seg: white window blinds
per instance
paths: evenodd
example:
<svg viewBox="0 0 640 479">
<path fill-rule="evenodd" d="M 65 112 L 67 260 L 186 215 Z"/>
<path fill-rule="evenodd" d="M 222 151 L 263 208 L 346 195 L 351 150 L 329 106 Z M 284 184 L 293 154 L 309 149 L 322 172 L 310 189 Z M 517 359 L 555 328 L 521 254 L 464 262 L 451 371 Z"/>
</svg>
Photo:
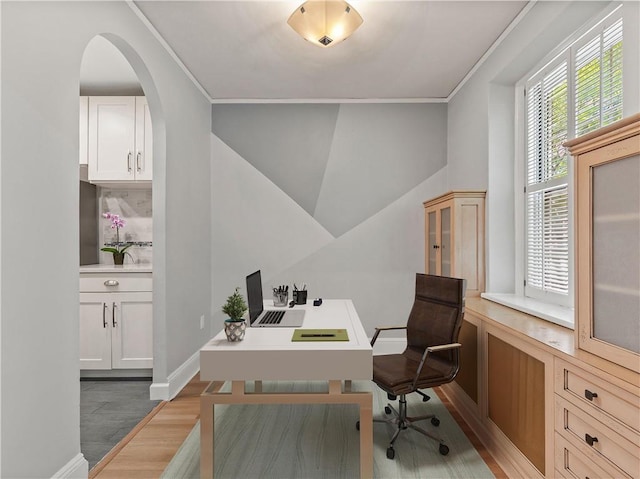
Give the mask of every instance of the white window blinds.
<svg viewBox="0 0 640 479">
<path fill-rule="evenodd" d="M 569 297 L 571 276 L 569 260 L 570 228 L 568 157 L 562 144 L 568 139 L 585 134 L 622 118 L 622 106 L 623 28 L 622 19 L 618 13 L 606 19 L 526 82 L 526 127 L 525 230 L 525 295 L 563 304 L 570 304 Z"/>
<path fill-rule="evenodd" d="M 575 89 L 576 137 L 618 120 L 622 118 L 622 20 L 620 19 L 609 27 L 603 29 L 602 33 L 593 38 L 577 50 L 575 64 Z"/>
<path fill-rule="evenodd" d="M 568 246 L 569 222 L 567 171 L 567 158 L 563 143 L 567 138 L 568 69 L 566 59 L 528 88 L 527 117 L 527 155 L 526 208 L 527 225 L 526 238 L 526 287 L 528 295 L 539 296 L 548 293 L 567 295 L 569 282 Z"/>
</svg>

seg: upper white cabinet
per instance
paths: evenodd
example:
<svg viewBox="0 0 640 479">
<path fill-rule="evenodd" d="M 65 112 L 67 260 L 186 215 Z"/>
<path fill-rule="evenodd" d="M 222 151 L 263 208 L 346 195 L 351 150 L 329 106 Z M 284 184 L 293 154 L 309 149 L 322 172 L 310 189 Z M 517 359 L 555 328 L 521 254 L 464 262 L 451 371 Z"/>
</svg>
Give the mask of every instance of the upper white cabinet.
<svg viewBox="0 0 640 479">
<path fill-rule="evenodd" d="M 152 180 L 152 140 L 151 121 L 148 106 L 145 97 L 91 96 L 88 102 L 88 178 L 90 182 L 103 183 L 132 182 L 147 182 Z"/>
<path fill-rule="evenodd" d="M 88 166 L 88 111 L 89 97 L 81 95 L 79 103 L 79 164 L 82 166 Z"/>
</svg>

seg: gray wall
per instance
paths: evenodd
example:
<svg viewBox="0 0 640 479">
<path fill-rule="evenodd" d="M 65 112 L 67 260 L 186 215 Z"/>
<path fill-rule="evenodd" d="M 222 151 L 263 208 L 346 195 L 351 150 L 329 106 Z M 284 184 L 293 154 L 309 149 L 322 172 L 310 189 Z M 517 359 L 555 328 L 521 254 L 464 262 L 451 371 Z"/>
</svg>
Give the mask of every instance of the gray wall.
<svg viewBox="0 0 640 479">
<path fill-rule="evenodd" d="M 486 290 L 493 292 L 514 293 L 516 264 L 515 257 L 514 166 L 515 148 L 515 84 L 568 37 L 611 2 L 537 2 L 527 14 L 453 98 L 448 104 L 448 147 L 447 162 L 451 189 L 487 189 L 486 214 Z"/>
<path fill-rule="evenodd" d="M 446 191 L 446 104 L 281 104 L 255 105 L 216 105 L 212 106 L 213 272 L 214 293 L 212 307 L 220 321 L 213 326 L 220 330 L 222 318 L 219 308 L 236 285 L 244 288 L 244 277 L 258 268 L 262 270 L 265 294 L 271 284 L 307 283 L 310 297 L 352 298 L 369 334 L 376 325 L 403 322 L 412 302 L 415 273 L 424 271 L 424 223 L 422 202 Z"/>
<path fill-rule="evenodd" d="M 105 34 L 124 53 L 138 75 L 149 100 L 154 130 L 154 381 L 162 382 L 208 339 L 208 331 L 199 329 L 200 314 L 209 316 L 211 302 L 210 245 L 210 105 L 131 10 L 124 2 L 1 2 L 1 71 L 0 256 L 1 269 L 0 284 L 2 331 L 0 346 L 1 410 L 0 477 L 50 477 L 65 466 L 86 471 L 86 464 L 79 455 L 78 236 L 78 117 L 79 71 L 84 48 L 96 34 Z M 58 232 L 59 238 L 42 243 L 42 231 Z"/>
</svg>

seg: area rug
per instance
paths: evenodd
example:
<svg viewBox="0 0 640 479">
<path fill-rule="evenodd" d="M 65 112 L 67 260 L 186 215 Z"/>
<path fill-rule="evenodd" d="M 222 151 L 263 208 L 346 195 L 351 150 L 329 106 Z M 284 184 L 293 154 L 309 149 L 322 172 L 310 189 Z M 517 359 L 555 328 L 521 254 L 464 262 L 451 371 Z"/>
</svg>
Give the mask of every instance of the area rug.
<svg viewBox="0 0 640 479">
<path fill-rule="evenodd" d="M 359 478 L 359 434 L 355 425 L 358 418 L 358 408 L 354 405 L 220 405 L 215 407 L 215 478 L 268 479 Z M 436 429 L 426 420 L 422 426 L 442 437 L 451 450 L 446 457 L 438 453 L 438 443 L 412 430 L 403 431 L 395 443 L 396 456 L 394 460 L 386 459 L 386 451 L 393 429 L 385 423 L 374 423 L 374 478 L 473 478 L 482 479 L 495 477 L 434 392 L 427 390 L 432 399 L 425 403 L 418 395 L 409 395 L 407 399 L 410 415 L 436 414 L 442 423 Z M 198 422 L 162 474 L 161 479 L 199 479 L 199 440 L 200 428 Z M 262 385 L 265 391 L 284 390 L 318 392 L 326 388 L 326 384 L 311 382 L 300 383 L 266 382 Z M 374 415 L 381 414 L 388 401 L 386 394 L 369 382 L 354 382 L 354 390 L 369 390 L 374 392 Z"/>
</svg>

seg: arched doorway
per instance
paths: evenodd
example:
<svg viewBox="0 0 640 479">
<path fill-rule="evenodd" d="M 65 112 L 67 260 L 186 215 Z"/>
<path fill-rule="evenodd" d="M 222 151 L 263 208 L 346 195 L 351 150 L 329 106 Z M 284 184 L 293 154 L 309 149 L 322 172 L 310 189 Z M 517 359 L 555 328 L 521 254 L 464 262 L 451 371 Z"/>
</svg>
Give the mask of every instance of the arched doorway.
<svg viewBox="0 0 640 479">
<path fill-rule="evenodd" d="M 148 400 L 153 371 L 153 351 L 154 337 L 152 289 L 153 253 L 153 163 L 164 161 L 164 127 L 158 95 L 150 75 L 142 60 L 125 41 L 114 35 L 105 34 L 94 37 L 88 44 L 82 59 L 80 77 L 80 195 L 79 200 L 81 279 L 80 284 L 81 449 L 91 468 L 159 402 Z M 104 247 L 127 251 L 124 266 L 113 266 L 113 253 L 102 251 Z M 114 288 L 107 286 L 109 282 L 120 283 Z M 119 161 L 111 161 L 116 151 Z M 85 290 L 85 284 L 98 284 Z"/>
</svg>

